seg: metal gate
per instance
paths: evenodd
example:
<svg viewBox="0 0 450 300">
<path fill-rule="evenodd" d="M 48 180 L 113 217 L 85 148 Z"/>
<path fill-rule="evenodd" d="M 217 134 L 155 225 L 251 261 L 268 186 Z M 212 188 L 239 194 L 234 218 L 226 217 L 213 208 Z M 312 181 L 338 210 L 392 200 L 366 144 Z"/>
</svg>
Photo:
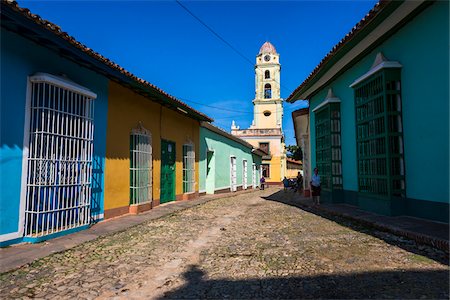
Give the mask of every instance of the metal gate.
<svg viewBox="0 0 450 300">
<path fill-rule="evenodd" d="M 237 178 L 236 161 L 236 157 L 231 157 L 230 164 L 230 190 L 232 191 L 236 191 L 237 189 Z"/>
<path fill-rule="evenodd" d="M 26 196 L 24 235 L 28 237 L 40 237 L 50 234 L 90 224 L 91 184 L 92 180 L 93 146 L 94 123 L 93 118 L 95 94 L 86 89 L 54 76 L 47 74 L 37 74 L 30 77 L 29 90 L 29 125 L 26 132 L 28 139 L 28 149 L 26 178 Z"/>
</svg>

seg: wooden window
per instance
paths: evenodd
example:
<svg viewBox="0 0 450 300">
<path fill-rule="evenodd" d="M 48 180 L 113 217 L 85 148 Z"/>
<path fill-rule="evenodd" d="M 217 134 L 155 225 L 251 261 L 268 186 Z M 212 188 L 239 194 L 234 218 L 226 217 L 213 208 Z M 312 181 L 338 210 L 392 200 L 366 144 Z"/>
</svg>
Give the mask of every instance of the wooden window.
<svg viewBox="0 0 450 300">
<path fill-rule="evenodd" d="M 342 168 L 341 141 L 341 137 L 340 133 L 341 129 L 340 120 L 340 103 L 328 103 L 317 111 L 315 113 L 315 125 L 316 147 L 316 165 L 319 170 L 319 174 L 321 177 L 321 187 L 328 190 L 337 189 L 342 189 L 343 184 L 342 173 Z"/>
<path fill-rule="evenodd" d="M 266 178 L 270 178 L 270 165 L 268 164 L 261 164 L 262 176 Z"/>
<path fill-rule="evenodd" d="M 263 142 L 259 143 L 259 148 L 264 152 L 268 154 L 270 154 L 270 146 L 269 148 L 270 143 L 268 142 Z"/>
<path fill-rule="evenodd" d="M 358 185 L 360 192 L 382 196 L 398 196 L 405 197 L 405 178 L 403 148 L 401 87 L 400 74 L 400 69 L 396 68 L 381 69 L 354 87 L 356 118 Z"/>
</svg>

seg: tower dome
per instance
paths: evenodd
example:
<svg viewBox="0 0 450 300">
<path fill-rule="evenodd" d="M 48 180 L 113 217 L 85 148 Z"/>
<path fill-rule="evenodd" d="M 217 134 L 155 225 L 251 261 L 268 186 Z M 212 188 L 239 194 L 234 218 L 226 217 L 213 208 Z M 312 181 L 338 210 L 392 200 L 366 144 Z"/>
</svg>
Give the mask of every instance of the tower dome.
<svg viewBox="0 0 450 300">
<path fill-rule="evenodd" d="M 270 53 L 275 54 L 277 53 L 275 48 L 270 42 L 266 41 L 261 47 L 259 53 L 259 54 L 266 53 Z"/>
</svg>

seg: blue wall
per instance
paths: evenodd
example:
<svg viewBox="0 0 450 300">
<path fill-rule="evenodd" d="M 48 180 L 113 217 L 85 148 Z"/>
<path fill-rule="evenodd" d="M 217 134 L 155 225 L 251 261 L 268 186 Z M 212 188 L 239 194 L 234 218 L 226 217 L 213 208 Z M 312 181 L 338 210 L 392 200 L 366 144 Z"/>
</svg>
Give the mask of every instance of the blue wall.
<svg viewBox="0 0 450 300">
<path fill-rule="evenodd" d="M 449 202 L 449 62 L 449 22 L 448 13 L 450 4 L 446 1 L 438 1 L 425 10 L 354 66 L 335 80 L 310 100 L 311 111 L 325 99 L 328 88 L 332 88 L 336 96 L 341 99 L 342 151 L 344 190 L 357 191 L 356 142 L 355 113 L 353 89 L 348 87 L 352 82 L 370 69 L 377 53 L 382 52 L 387 59 L 400 62 L 403 66 L 401 73 L 406 178 L 406 192 L 408 198 L 439 202 Z M 311 162 L 313 169 L 316 163 L 315 150 L 315 142 L 314 113 L 311 113 Z"/>
<path fill-rule="evenodd" d="M 37 44 L 9 31 L 1 29 L 1 83 L 0 164 L 0 234 L 12 233 L 19 231 L 18 224 L 22 169 L 22 154 L 24 134 L 25 108 L 26 99 L 27 77 L 38 72 L 50 73 L 56 75 L 64 73 L 72 80 L 96 93 L 94 120 L 95 125 L 94 138 L 94 149 L 93 214 L 103 214 L 103 173 L 106 145 L 107 103 L 108 79 L 90 70 L 80 66 Z"/>
</svg>

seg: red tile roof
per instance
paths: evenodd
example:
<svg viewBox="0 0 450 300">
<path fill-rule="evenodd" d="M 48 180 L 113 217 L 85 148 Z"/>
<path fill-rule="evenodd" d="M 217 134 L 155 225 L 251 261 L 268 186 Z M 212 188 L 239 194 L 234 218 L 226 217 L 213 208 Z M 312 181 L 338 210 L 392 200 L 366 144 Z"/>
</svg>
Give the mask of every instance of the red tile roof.
<svg viewBox="0 0 450 300">
<path fill-rule="evenodd" d="M 146 88 L 152 89 L 169 100 L 172 101 L 175 106 L 182 108 L 188 111 L 191 111 L 203 120 L 211 122 L 213 120 L 206 115 L 198 111 L 164 91 L 156 86 L 145 80 L 136 76 L 119 65 L 79 42 L 73 37 L 66 32 L 62 31 L 59 26 L 40 17 L 39 15 L 31 13 L 29 9 L 20 7 L 16 1 L 6 0 L 1 0 L 2 6 L 5 5 L 17 13 L 22 15 L 32 21 L 36 24 L 68 42 L 72 46 L 87 54 L 91 57 L 104 64 L 113 70 L 118 71 L 132 80 Z"/>
<path fill-rule="evenodd" d="M 311 81 L 327 64 L 334 55 L 338 52 L 364 28 L 371 20 L 375 18 L 381 10 L 393 1 L 387 0 L 380 0 L 351 30 L 348 34 L 337 43 L 321 61 L 314 69 L 309 75 L 289 96 L 286 100 L 288 102 L 292 102 L 298 99 L 293 99 L 293 97 Z"/>
</svg>

